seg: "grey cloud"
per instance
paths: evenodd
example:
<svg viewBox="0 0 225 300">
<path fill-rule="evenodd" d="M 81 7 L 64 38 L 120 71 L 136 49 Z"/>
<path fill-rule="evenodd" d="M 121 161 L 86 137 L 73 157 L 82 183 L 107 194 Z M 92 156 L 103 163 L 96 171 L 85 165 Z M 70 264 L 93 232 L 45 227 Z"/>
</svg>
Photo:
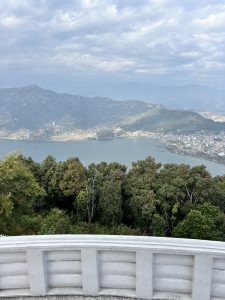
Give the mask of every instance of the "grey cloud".
<svg viewBox="0 0 225 300">
<path fill-rule="evenodd" d="M 147 80 L 152 76 L 167 75 L 170 80 L 180 78 L 188 76 L 200 81 L 210 79 L 215 74 L 213 81 L 223 82 L 222 73 L 225 69 L 225 5 L 218 0 L 179 1 L 175 0 L 79 0 L 39 0 L 0 0 L 0 69 L 9 67 L 11 75 L 14 67 L 26 68 L 27 72 L 32 69 L 39 75 L 45 71 L 45 75 L 58 74 L 60 70 L 69 76 L 83 74 L 95 74 L 100 78 L 106 74 L 113 76 L 133 77 L 138 80 Z"/>
</svg>

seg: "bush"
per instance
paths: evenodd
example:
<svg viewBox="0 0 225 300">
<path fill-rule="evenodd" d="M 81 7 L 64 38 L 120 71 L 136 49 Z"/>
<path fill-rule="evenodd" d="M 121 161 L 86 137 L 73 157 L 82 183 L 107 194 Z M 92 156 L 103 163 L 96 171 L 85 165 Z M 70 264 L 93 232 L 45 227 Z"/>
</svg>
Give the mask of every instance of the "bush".
<svg viewBox="0 0 225 300">
<path fill-rule="evenodd" d="M 66 234 L 70 232 L 70 225 L 71 227 L 70 219 L 68 215 L 66 215 L 65 211 L 61 210 L 57 208 L 55 208 L 50 211 L 50 212 L 43 220 L 43 222 L 40 229 L 39 234 Z"/>
<path fill-rule="evenodd" d="M 141 235 L 141 231 L 138 229 L 133 229 L 124 225 L 121 225 L 113 227 L 109 227 L 100 225 L 97 223 L 92 223 L 90 224 L 86 223 L 82 222 L 84 223 L 78 223 L 74 225 L 71 226 L 70 233 L 75 234 L 100 234 L 119 235 Z"/>
</svg>

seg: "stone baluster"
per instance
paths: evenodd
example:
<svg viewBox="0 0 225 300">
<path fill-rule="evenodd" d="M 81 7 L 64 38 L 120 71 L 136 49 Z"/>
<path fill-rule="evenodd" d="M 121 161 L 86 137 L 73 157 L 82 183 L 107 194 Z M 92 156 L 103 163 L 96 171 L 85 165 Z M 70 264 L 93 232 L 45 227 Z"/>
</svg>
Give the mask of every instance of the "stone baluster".
<svg viewBox="0 0 225 300">
<path fill-rule="evenodd" d="M 46 295 L 47 291 L 47 285 L 46 266 L 44 256 L 44 252 L 40 250 L 27 250 L 27 257 L 28 269 L 30 288 L 30 292 L 32 296 L 42 296 Z"/>
<path fill-rule="evenodd" d="M 212 278 L 211 278 L 213 258 L 211 256 L 203 254 L 196 254 L 195 257 L 194 261 L 193 280 L 192 299 L 195 300 L 210 300 L 211 298 L 211 282 Z"/>
<path fill-rule="evenodd" d="M 153 293 L 153 255 L 150 251 L 144 250 L 137 250 L 136 255 L 136 297 L 139 298 L 148 299 L 152 299 Z"/>
<path fill-rule="evenodd" d="M 97 250 L 93 249 L 82 249 L 81 254 L 82 270 L 83 290 L 85 295 L 92 295 L 94 296 L 98 294 L 99 288 L 99 282 L 98 261 L 98 254 Z"/>
</svg>

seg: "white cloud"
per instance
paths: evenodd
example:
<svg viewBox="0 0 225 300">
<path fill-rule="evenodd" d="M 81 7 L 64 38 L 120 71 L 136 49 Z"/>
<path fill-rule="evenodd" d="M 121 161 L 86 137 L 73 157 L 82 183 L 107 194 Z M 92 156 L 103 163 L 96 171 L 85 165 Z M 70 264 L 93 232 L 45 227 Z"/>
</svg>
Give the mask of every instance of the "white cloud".
<svg viewBox="0 0 225 300">
<path fill-rule="evenodd" d="M 190 51 L 188 52 L 181 52 L 180 56 L 186 58 L 199 58 L 201 55 L 202 54 L 196 51 Z"/>
<path fill-rule="evenodd" d="M 111 57 L 111 59 L 108 58 L 103 56 L 101 57 L 94 56 L 88 53 L 74 52 L 76 53 L 67 53 L 66 55 L 56 54 L 49 58 L 52 64 L 57 64 L 66 66 L 68 68 L 73 69 L 82 70 L 83 68 L 91 70 L 100 70 L 106 72 L 113 72 L 128 69 L 134 65 L 134 61 L 130 60 L 126 58 L 116 57 Z"/>
<path fill-rule="evenodd" d="M 24 20 L 23 19 L 13 15 L 3 16 L 5 15 L 1 16 L 0 17 L 0 26 L 5 27 L 7 29 L 15 29 L 17 28 L 18 30 L 18 27 L 23 25 L 24 24 Z"/>
<path fill-rule="evenodd" d="M 99 0 L 81 0 L 81 3 L 82 7 L 87 8 L 89 9 L 94 7 L 98 5 L 100 2 Z"/>
<path fill-rule="evenodd" d="M 207 28 L 210 28 L 223 27 L 224 30 L 225 22 L 225 5 L 221 6 L 219 6 L 217 10 L 215 12 L 207 14 L 205 17 L 199 18 L 194 19 L 194 23 L 197 24 L 201 25 Z"/>
</svg>

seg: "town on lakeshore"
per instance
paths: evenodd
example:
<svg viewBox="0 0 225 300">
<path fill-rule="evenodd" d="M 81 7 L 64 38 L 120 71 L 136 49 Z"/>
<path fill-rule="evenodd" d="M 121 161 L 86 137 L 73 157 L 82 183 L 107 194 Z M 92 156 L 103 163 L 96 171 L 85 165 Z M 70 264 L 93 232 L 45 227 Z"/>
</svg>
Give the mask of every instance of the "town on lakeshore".
<svg viewBox="0 0 225 300">
<path fill-rule="evenodd" d="M 52 128 L 41 129 L 35 132 L 26 129 L 22 129 L 12 132 L 4 130 L 0 130 L 0 139 L 22 140 L 37 141 L 70 141 L 93 140 L 105 140 L 117 138 L 151 138 L 156 140 L 166 146 L 170 151 L 174 152 L 202 157 L 225 164 L 225 132 L 222 132 L 216 135 L 214 134 L 199 133 L 191 134 L 180 134 L 146 131 L 142 130 L 132 131 L 127 131 L 123 130 L 119 127 L 111 129 L 106 128 L 83 130 L 80 129 L 68 131 L 64 131 L 57 128 L 53 131 Z"/>
</svg>

